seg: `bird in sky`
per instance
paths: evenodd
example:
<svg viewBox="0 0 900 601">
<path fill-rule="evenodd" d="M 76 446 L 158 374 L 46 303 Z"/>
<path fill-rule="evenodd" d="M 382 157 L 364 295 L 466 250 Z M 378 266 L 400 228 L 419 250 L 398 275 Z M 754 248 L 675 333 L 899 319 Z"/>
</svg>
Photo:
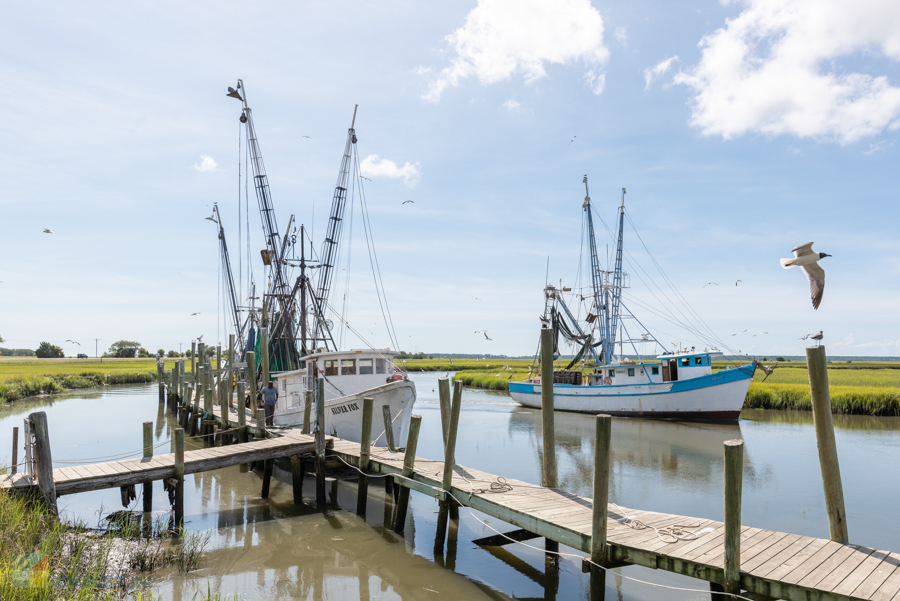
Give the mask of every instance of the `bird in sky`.
<svg viewBox="0 0 900 601">
<path fill-rule="evenodd" d="M 197 338 L 197 342 L 201 342 L 203 338 L 203 335 L 201 335 Z"/>
<path fill-rule="evenodd" d="M 195 316 L 200 314 L 200 312 L 195 312 L 190 314 L 191 316 Z"/>
<path fill-rule="evenodd" d="M 780 261 L 783 268 L 788 269 L 794 266 L 799 266 L 805 273 L 810 283 L 810 292 L 813 307 L 817 310 L 821 302 L 824 290 L 825 271 L 817 264 L 820 259 L 831 256 L 825 253 L 815 252 L 811 249 L 814 242 L 809 242 L 791 249 L 795 257 L 788 259 L 781 259 Z"/>
<path fill-rule="evenodd" d="M 207 220 L 209 220 L 213 222 L 216 222 L 216 220 L 213 213 L 213 215 L 205 218 Z"/>
<path fill-rule="evenodd" d="M 66 342 L 74 343 L 75 344 L 81 346 L 81 344 L 79 342 L 72 340 L 67 339 Z"/>
<path fill-rule="evenodd" d="M 302 138 L 312 139 L 311 138 L 311 136 L 305 135 L 303 135 Z"/>
<path fill-rule="evenodd" d="M 408 201 L 404 201 L 402 204 L 414 203 L 414 201 L 412 200 L 406 200 Z"/>
<path fill-rule="evenodd" d="M 52 234 L 57 233 L 54 230 L 46 228 L 44 228 L 42 232 L 48 234 Z"/>
<path fill-rule="evenodd" d="M 709 285 L 714 285 L 718 286 L 718 284 L 714 282 L 708 282 L 702 287 L 704 288 Z"/>
<path fill-rule="evenodd" d="M 746 329 L 742 331 L 734 334 L 732 334 L 732 336 L 736 336 L 744 333 L 748 330 Z"/>
<path fill-rule="evenodd" d="M 361 179 L 364 179 L 368 181 L 372 181 L 371 179 L 363 176 L 360 176 Z"/>
<path fill-rule="evenodd" d="M 802 337 L 797 340 L 804 340 L 808 339 L 811 334 L 807 334 Z"/>
<path fill-rule="evenodd" d="M 820 330 L 817 334 L 811 336 L 811 339 L 816 341 L 816 345 L 819 346 L 819 342 L 823 339 L 823 331 Z"/>
<path fill-rule="evenodd" d="M 760 335 L 765 335 L 769 333 L 767 332 L 761 332 L 753 335 L 754 337 Z"/>
<path fill-rule="evenodd" d="M 470 295 L 476 300 L 480 301 L 483 300 L 479 298 L 474 296 L 475 295 Z"/>
<path fill-rule="evenodd" d="M 487 334 L 486 330 L 481 330 L 473 332 L 476 333 L 483 333 L 485 338 L 490 341 L 492 341 L 492 340 Z"/>
<path fill-rule="evenodd" d="M 577 137 L 577 135 L 576 135 L 570 140 L 569 145 L 574 142 Z"/>
<path fill-rule="evenodd" d="M 765 379 L 764 377 L 763 382 L 772 374 L 777 367 L 778 362 L 776 359 L 776 363 L 773 366 L 769 367 L 766 366 L 761 363 L 757 363 L 757 367 L 766 374 Z"/>
<path fill-rule="evenodd" d="M 743 281 L 742 280 L 736 280 L 735 285 L 735 286 L 739 285 L 737 284 Z"/>
</svg>

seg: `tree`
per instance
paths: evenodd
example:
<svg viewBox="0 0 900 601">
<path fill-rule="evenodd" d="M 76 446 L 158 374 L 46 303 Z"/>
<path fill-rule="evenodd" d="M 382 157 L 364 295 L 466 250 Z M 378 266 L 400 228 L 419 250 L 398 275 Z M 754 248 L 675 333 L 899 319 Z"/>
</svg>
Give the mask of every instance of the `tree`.
<svg viewBox="0 0 900 601">
<path fill-rule="evenodd" d="M 0 337 L 0 343 L 3 343 L 4 341 L 3 337 L 1 335 Z"/>
<path fill-rule="evenodd" d="M 62 358 L 65 356 L 61 347 L 53 345 L 46 341 L 42 341 L 35 353 L 38 358 Z"/>
<path fill-rule="evenodd" d="M 120 340 L 112 344 L 109 349 L 108 355 L 112 357 L 127 358 L 134 358 L 141 347 L 140 343 L 135 341 Z"/>
<path fill-rule="evenodd" d="M 171 350 L 169 352 L 168 350 L 167 356 L 171 358 L 176 358 L 180 356 L 177 351 Z"/>
<path fill-rule="evenodd" d="M 157 350 L 156 355 L 159 357 L 164 357 L 166 354 L 165 350 L 161 348 Z"/>
<path fill-rule="evenodd" d="M 149 352 L 144 348 L 143 347 L 139 347 L 137 356 L 141 358 L 148 358 L 151 356 Z"/>
</svg>

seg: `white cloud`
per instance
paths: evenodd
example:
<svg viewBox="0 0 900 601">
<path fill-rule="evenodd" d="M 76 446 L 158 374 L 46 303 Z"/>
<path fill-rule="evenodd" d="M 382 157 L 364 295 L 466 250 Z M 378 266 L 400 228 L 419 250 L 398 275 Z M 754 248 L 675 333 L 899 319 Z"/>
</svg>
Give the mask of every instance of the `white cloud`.
<svg viewBox="0 0 900 601">
<path fill-rule="evenodd" d="M 603 92 L 605 85 L 605 73 L 601 73 L 595 74 L 593 70 L 590 70 L 585 74 L 584 78 L 588 86 L 594 94 L 598 95 Z"/>
<path fill-rule="evenodd" d="M 725 26 L 701 40 L 702 58 L 689 72 L 677 74 L 675 81 L 687 85 L 695 92 L 690 123 L 707 135 L 719 135 L 727 139 L 750 132 L 830 139 L 848 143 L 900 126 L 900 88 L 890 85 L 886 74 L 854 72 L 847 61 L 864 55 L 867 63 L 878 65 L 879 59 L 900 60 L 900 4 L 894 0 L 743 0 L 746 7 L 740 15 L 726 21 Z"/>
<path fill-rule="evenodd" d="M 411 186 L 415 184 L 421 174 L 419 168 L 418 163 L 412 163 L 406 162 L 402 167 L 398 166 L 395 162 L 388 159 L 379 159 L 378 155 L 369 155 L 364 159 L 360 165 L 360 174 L 367 177 L 385 177 L 393 179 L 402 178 L 406 184 Z"/>
<path fill-rule="evenodd" d="M 455 56 L 451 58 L 451 65 L 441 70 L 437 75 L 424 98 L 436 102 L 448 87 L 457 86 L 463 80 L 474 76 L 484 85 L 509 79 L 514 73 L 521 72 L 529 82 L 545 77 L 544 63 L 565 64 L 580 60 L 590 67 L 599 69 L 608 61 L 609 53 L 603 42 L 604 24 L 601 16 L 588 0 L 479 0 L 478 5 L 467 15 L 465 24 L 445 38 Z M 428 70 L 420 68 L 420 73 L 429 74 Z"/>
<path fill-rule="evenodd" d="M 507 109 L 510 113 L 519 112 L 521 111 L 521 106 L 519 102 L 513 99 L 508 99 L 510 100 L 505 101 L 502 106 Z"/>
<path fill-rule="evenodd" d="M 868 150 L 862 151 L 862 155 L 870 155 L 880 151 L 894 146 L 894 141 L 889 142 L 882 140 L 875 143 L 870 143 Z"/>
<path fill-rule="evenodd" d="M 200 155 L 200 162 L 193 165 L 194 169 L 200 172 L 210 172 L 218 170 L 218 165 L 216 161 L 211 157 L 206 155 Z"/>
<path fill-rule="evenodd" d="M 623 26 L 617 26 L 614 31 L 614 37 L 620 46 L 626 46 L 627 44 L 628 36 L 626 28 Z"/>
<path fill-rule="evenodd" d="M 654 80 L 659 78 L 667 72 L 673 63 L 679 59 L 677 55 L 675 55 L 660 62 L 652 68 L 645 69 L 644 73 L 645 83 L 645 90 L 650 88 Z"/>
</svg>

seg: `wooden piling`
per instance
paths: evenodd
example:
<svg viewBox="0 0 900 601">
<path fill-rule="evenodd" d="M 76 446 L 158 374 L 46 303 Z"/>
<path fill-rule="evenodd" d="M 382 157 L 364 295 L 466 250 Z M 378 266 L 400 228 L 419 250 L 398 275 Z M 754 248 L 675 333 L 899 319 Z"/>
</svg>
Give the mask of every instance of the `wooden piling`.
<svg viewBox="0 0 900 601">
<path fill-rule="evenodd" d="M 363 408 L 361 432 L 359 468 L 360 472 L 358 479 L 358 493 L 357 506 L 356 513 L 365 517 L 368 494 L 368 475 L 365 473 L 368 468 L 368 462 L 369 458 L 374 405 L 374 399 L 367 397 L 363 399 Z"/>
<path fill-rule="evenodd" d="M 607 540 L 607 517 L 611 455 L 611 416 L 602 414 L 595 417 L 595 444 L 594 463 L 591 550 L 590 597 L 592 601 L 602 601 L 605 596 L 606 570 L 592 564 L 598 564 L 605 567 L 608 555 Z"/>
<path fill-rule="evenodd" d="M 257 398 L 256 363 L 255 351 L 247 351 L 247 371 L 251 408 L 251 415 L 258 419 L 257 410 Z"/>
<path fill-rule="evenodd" d="M 203 392 L 204 396 L 204 413 L 210 415 L 213 413 L 212 382 L 213 376 L 210 369 L 208 367 L 204 372 Z"/>
<path fill-rule="evenodd" d="M 444 447 L 446 447 L 447 442 L 450 417 L 451 400 L 450 395 L 450 387 L 448 378 L 439 378 L 438 383 L 439 401 L 442 429 Z"/>
<path fill-rule="evenodd" d="M 541 328 L 541 388 L 542 410 L 542 431 L 543 447 L 542 470 L 542 486 L 553 488 L 558 487 L 557 476 L 557 466 L 555 450 L 554 399 L 553 385 L 554 381 L 553 366 L 553 331 L 549 328 Z"/>
<path fill-rule="evenodd" d="M 269 346 L 268 327 L 260 328 L 261 370 L 262 368 L 262 386 L 267 386 L 270 380 L 269 361 Z"/>
<path fill-rule="evenodd" d="M 832 418 L 832 409 L 828 381 L 826 353 L 824 345 L 806 348 L 808 369 L 815 431 L 828 519 L 830 539 L 842 544 L 848 544 L 849 540 L 841 476 Z"/>
<path fill-rule="evenodd" d="M 31 431 L 35 437 L 34 450 L 34 459 L 38 480 L 38 487 L 44 501 L 55 515 L 58 515 L 56 491 L 53 476 L 53 470 L 47 418 L 46 413 L 42 411 L 30 414 L 29 418 Z"/>
<path fill-rule="evenodd" d="M 227 399 L 229 384 L 226 380 L 222 380 L 220 386 L 222 393 L 220 397 L 220 409 L 221 421 L 223 430 L 229 430 L 229 403 Z M 223 433 L 223 439 L 222 444 L 225 444 L 224 435 Z"/>
<path fill-rule="evenodd" d="M 269 497 L 270 484 L 274 466 L 274 459 L 266 459 L 264 462 L 264 469 L 262 487 L 261 498 L 265 499 Z"/>
<path fill-rule="evenodd" d="M 222 368 L 222 356 L 221 345 L 217 345 L 216 348 L 216 370 L 221 370 Z"/>
<path fill-rule="evenodd" d="M 324 506 L 326 503 L 325 476 L 325 434 L 324 393 L 324 380 L 318 377 L 315 381 L 315 404 L 316 414 L 315 437 L 316 469 L 316 501 L 318 506 Z"/>
<path fill-rule="evenodd" d="M 174 468 L 176 482 L 175 487 L 174 521 L 177 528 L 183 528 L 184 509 L 183 505 L 184 487 L 184 455 L 185 451 L 184 442 L 184 430 L 178 427 L 174 432 L 175 449 Z"/>
<path fill-rule="evenodd" d="M 196 368 L 199 369 L 204 365 L 206 361 L 205 354 L 205 343 L 201 342 L 198 345 L 198 354 L 197 359 Z"/>
<path fill-rule="evenodd" d="M 165 381 L 163 364 L 160 360 L 157 363 L 158 389 L 159 404 L 165 403 Z"/>
<path fill-rule="evenodd" d="M 382 405 L 383 420 L 385 431 L 386 443 L 390 451 L 396 452 L 395 440 L 393 428 L 393 422 L 390 407 L 389 405 Z"/>
<path fill-rule="evenodd" d="M 13 427 L 12 450 L 12 460 L 11 473 L 16 475 L 18 464 L 18 431 L 19 433 L 18 427 Z"/>
<path fill-rule="evenodd" d="M 314 405 L 314 391 L 308 388 L 305 392 L 305 401 L 303 421 L 302 429 L 302 433 L 306 434 L 310 434 L 310 419 L 312 406 Z"/>
<path fill-rule="evenodd" d="M 243 381 L 239 381 L 237 385 L 238 400 L 237 401 L 238 421 L 239 427 L 244 428 L 246 425 L 246 416 L 245 393 L 245 385 Z"/>
<path fill-rule="evenodd" d="M 196 386 L 197 381 L 196 377 L 197 373 L 196 369 L 197 361 L 197 345 L 196 341 L 192 341 L 191 346 L 191 375 L 193 380 L 193 384 Z"/>
<path fill-rule="evenodd" d="M 297 505 L 302 504 L 302 488 L 305 475 L 305 462 L 302 456 L 293 456 L 290 458 L 291 462 L 293 501 Z"/>
<path fill-rule="evenodd" d="M 455 464 L 455 449 L 462 398 L 462 381 L 457 379 L 454 383 L 454 389 L 449 422 L 447 443 L 445 447 L 443 475 L 442 482 L 442 491 L 439 496 L 441 500 L 437 524 L 434 548 L 434 555 L 442 555 L 448 522 L 450 504 L 454 502 L 446 491 L 450 491 L 452 486 L 452 480 Z"/>
<path fill-rule="evenodd" d="M 152 458 L 153 454 L 153 423 L 149 421 L 143 423 L 143 458 Z M 143 511 L 147 513 L 152 512 L 152 481 L 143 482 Z"/>
<path fill-rule="evenodd" d="M 228 372 L 226 382 L 226 390 L 227 402 L 229 409 L 232 405 L 234 388 L 233 387 L 234 378 L 232 377 L 236 374 L 235 367 L 235 334 L 229 334 L 228 361 L 228 367 L 230 371 Z"/>
<path fill-rule="evenodd" d="M 421 424 L 421 416 L 414 415 L 411 416 L 409 432 L 407 438 L 402 476 L 408 478 L 412 477 L 413 473 L 416 454 L 417 442 Z M 400 535 L 404 531 L 409 502 L 410 492 L 409 487 L 405 486 L 405 480 L 401 479 L 398 483 L 400 487 L 399 495 L 396 507 L 396 514 L 394 520 L 394 531 Z"/>
<path fill-rule="evenodd" d="M 725 468 L 724 491 L 725 501 L 724 536 L 724 581 L 723 586 L 724 592 L 739 594 L 741 590 L 740 583 L 740 556 L 741 510 L 743 454 L 743 440 L 728 440 L 724 442 L 725 458 Z"/>
</svg>

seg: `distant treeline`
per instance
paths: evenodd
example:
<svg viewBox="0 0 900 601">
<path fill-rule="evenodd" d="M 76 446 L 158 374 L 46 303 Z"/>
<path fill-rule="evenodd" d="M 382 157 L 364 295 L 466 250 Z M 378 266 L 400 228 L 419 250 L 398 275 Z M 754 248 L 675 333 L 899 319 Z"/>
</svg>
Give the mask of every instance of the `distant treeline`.
<svg viewBox="0 0 900 601">
<path fill-rule="evenodd" d="M 35 356 L 35 352 L 30 349 L 9 349 L 0 347 L 0 356 Z"/>
</svg>

